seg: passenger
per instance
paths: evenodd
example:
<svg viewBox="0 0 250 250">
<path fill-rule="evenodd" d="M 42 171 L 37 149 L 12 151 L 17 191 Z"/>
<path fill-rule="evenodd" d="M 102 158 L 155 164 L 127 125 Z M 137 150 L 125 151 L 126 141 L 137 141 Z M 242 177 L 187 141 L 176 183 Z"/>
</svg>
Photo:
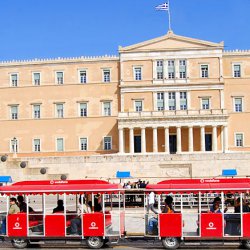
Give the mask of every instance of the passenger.
<svg viewBox="0 0 250 250">
<path fill-rule="evenodd" d="M 173 204 L 172 206 L 173 200 L 174 199 L 170 196 L 167 196 L 165 200 L 165 205 L 162 210 L 162 213 L 174 213 Z M 158 218 L 153 217 L 149 219 L 148 228 L 148 234 L 151 235 L 156 234 L 155 230 L 158 226 Z"/>
<path fill-rule="evenodd" d="M 25 201 L 24 203 L 24 197 L 20 195 L 17 197 L 18 205 L 19 209 L 20 207 L 20 212 L 22 212 L 26 213 L 27 211 L 27 205 Z M 29 208 L 29 212 L 34 212 L 34 211 L 30 206 Z"/>
<path fill-rule="evenodd" d="M 64 209 L 63 200 L 59 199 L 57 202 L 57 207 L 53 209 L 53 213 L 64 212 Z"/>
<path fill-rule="evenodd" d="M 148 196 L 148 200 L 147 213 L 149 213 L 149 209 L 150 210 L 156 214 L 158 214 L 158 209 L 157 211 L 154 207 L 155 199 L 155 194 L 152 190 Z"/>
<path fill-rule="evenodd" d="M 81 233 L 81 214 L 84 213 L 90 213 L 91 211 L 91 210 L 89 206 L 85 204 L 85 198 L 83 198 L 83 204 L 81 204 L 81 196 L 79 199 L 79 202 L 77 210 L 77 217 L 71 220 L 70 231 L 71 231 L 71 235 L 80 235 Z M 83 212 L 82 210 L 83 208 Z"/>
<path fill-rule="evenodd" d="M 240 213 L 241 209 L 241 206 L 240 197 L 238 197 L 235 203 L 234 212 L 235 213 Z M 242 205 L 243 211 L 243 213 L 250 212 L 250 210 L 247 204 L 243 202 L 243 207 Z"/>
<path fill-rule="evenodd" d="M 14 197 L 10 198 L 10 205 L 9 212 L 7 213 L 12 214 L 16 214 L 20 212 L 20 208 L 18 207 L 16 198 L 12 198 Z"/>
<path fill-rule="evenodd" d="M 214 203 L 210 209 L 210 212 L 213 213 L 221 213 L 220 207 L 218 203 Z"/>
<path fill-rule="evenodd" d="M 12 197 L 9 201 L 10 201 L 10 205 L 9 209 L 8 214 L 16 214 L 20 212 L 20 208 L 18 207 L 16 198 Z M 1 231 L 0 234 L 5 235 L 6 235 L 6 216 L 2 221 Z"/>
<path fill-rule="evenodd" d="M 101 196 L 100 194 L 97 194 L 94 199 L 94 212 L 101 212 L 102 210 L 101 201 L 102 203 Z"/>
<path fill-rule="evenodd" d="M 215 197 L 213 202 L 211 206 L 210 207 L 210 211 L 208 212 L 215 213 L 221 213 L 220 206 L 221 202 L 221 198 L 219 197 Z M 224 212 L 225 213 L 228 209 L 229 208 L 225 207 Z"/>
</svg>

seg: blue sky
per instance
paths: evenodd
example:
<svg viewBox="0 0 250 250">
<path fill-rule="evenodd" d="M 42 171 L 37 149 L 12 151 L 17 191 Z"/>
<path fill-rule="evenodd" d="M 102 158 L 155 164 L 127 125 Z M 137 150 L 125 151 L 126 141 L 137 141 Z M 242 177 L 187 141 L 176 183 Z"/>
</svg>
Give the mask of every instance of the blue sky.
<svg viewBox="0 0 250 250">
<path fill-rule="evenodd" d="M 0 60 L 43 58 L 66 57 L 113 54 L 118 54 L 118 45 L 127 46 L 166 34 L 168 27 L 167 13 L 163 11 L 155 11 L 155 6 L 165 2 L 160 0 L 41 0 L 0 0 Z M 250 0 L 170 0 L 172 27 L 175 34 L 211 41 L 216 42 L 225 41 L 225 49 L 250 49 Z"/>
</svg>

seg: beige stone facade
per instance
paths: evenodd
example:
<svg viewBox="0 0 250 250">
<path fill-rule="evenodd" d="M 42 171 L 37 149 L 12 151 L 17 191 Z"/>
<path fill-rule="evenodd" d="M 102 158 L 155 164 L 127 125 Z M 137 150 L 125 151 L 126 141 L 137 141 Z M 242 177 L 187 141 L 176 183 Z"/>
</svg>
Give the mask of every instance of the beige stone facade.
<svg viewBox="0 0 250 250">
<path fill-rule="evenodd" d="M 59 178 L 61 174 L 67 174 L 69 178 L 98 177 L 113 178 L 118 170 L 130 170 L 134 176 L 158 177 L 197 176 L 215 176 L 224 168 L 239 168 L 240 175 L 248 175 L 250 143 L 250 131 L 248 127 L 250 104 L 250 51 L 224 51 L 224 44 L 204 41 L 176 35 L 171 31 L 164 36 L 127 47 L 119 47 L 119 56 L 63 58 L 40 60 L 0 62 L 0 124 L 1 128 L 0 139 L 0 155 L 8 154 L 8 162 L 2 163 L 2 173 L 6 173 L 10 169 L 19 169 L 11 173 L 18 178 Z M 22 161 L 27 161 L 27 169 L 21 171 L 18 165 Z M 38 173 L 41 167 L 47 167 L 47 175 L 42 176 Z M 244 166 L 238 166 L 239 155 L 244 155 Z M 173 157 L 178 160 L 171 164 Z"/>
</svg>

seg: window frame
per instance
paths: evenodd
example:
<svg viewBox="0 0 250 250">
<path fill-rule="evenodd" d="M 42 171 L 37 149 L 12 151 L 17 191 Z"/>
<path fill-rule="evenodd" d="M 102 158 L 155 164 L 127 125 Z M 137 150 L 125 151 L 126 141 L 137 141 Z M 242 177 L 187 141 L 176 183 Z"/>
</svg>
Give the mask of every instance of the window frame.
<svg viewBox="0 0 250 250">
<path fill-rule="evenodd" d="M 65 76 L 64 75 L 64 71 L 60 70 L 56 71 L 55 72 L 55 83 L 58 85 L 63 85 L 65 81 L 64 82 Z M 58 73 L 62 73 L 62 83 L 59 82 L 58 79 L 57 75 Z"/>
<path fill-rule="evenodd" d="M 242 113 L 243 111 L 243 97 L 239 97 L 235 96 L 234 98 L 233 96 L 233 111 L 236 113 Z M 237 111 L 236 106 L 236 99 L 241 99 L 241 110 Z"/>
<path fill-rule="evenodd" d="M 142 73 L 142 66 L 133 66 L 133 69 L 134 81 L 142 81 L 143 80 Z M 138 73 L 137 71 L 138 69 L 139 71 Z M 139 76 L 138 74 L 139 73 Z"/>
<path fill-rule="evenodd" d="M 10 140 L 10 145 L 9 143 L 10 149 L 10 153 L 17 153 L 19 152 L 19 141 L 17 137 L 16 140 L 16 146 L 15 144 L 16 148 L 16 151 L 14 152 L 13 148 L 14 150 L 14 144 L 11 143 L 15 140 L 11 139 Z"/>
<path fill-rule="evenodd" d="M 187 110 L 188 108 L 188 100 L 187 95 L 188 97 L 187 91 L 181 91 L 179 92 L 180 100 L 180 110 Z M 184 105 L 181 104 L 181 100 L 186 100 L 186 103 L 184 108 L 181 107 Z M 184 94 L 185 92 L 185 98 L 181 98 L 183 92 Z"/>
<path fill-rule="evenodd" d="M 243 148 L 244 146 L 244 133 L 240 132 L 236 132 L 235 131 L 234 136 L 235 147 L 239 148 Z M 243 145 L 237 145 L 237 135 L 241 135 L 242 137 L 242 139 L 241 144 Z"/>
<path fill-rule="evenodd" d="M 104 136 L 103 139 L 103 150 L 106 151 L 112 150 L 112 136 Z M 110 150 L 109 148 L 105 149 L 105 138 L 110 138 Z"/>
<path fill-rule="evenodd" d="M 33 141 L 33 152 L 41 152 L 41 139 L 39 138 L 34 138 Z M 36 147 L 35 140 L 39 140 L 39 150 L 36 150 Z"/>
<path fill-rule="evenodd" d="M 41 72 L 32 72 L 32 84 L 35 86 L 40 86 L 41 84 Z M 35 74 L 39 74 L 39 84 L 36 84 L 35 79 L 36 81 L 35 77 Z"/>
<path fill-rule="evenodd" d="M 81 84 L 87 84 L 88 82 L 88 77 L 87 79 L 88 74 L 87 73 L 87 69 L 78 69 L 78 82 Z M 85 82 L 81 82 L 81 72 L 85 72 L 86 76 L 85 77 Z"/>
<path fill-rule="evenodd" d="M 84 102 L 79 102 L 78 105 L 78 113 L 79 117 L 83 117 L 88 117 L 88 102 L 86 102 L 82 101 Z M 86 115 L 84 115 L 82 116 L 81 113 L 81 104 L 86 104 Z M 85 113 L 84 111 L 83 115 L 84 113 Z"/>
<path fill-rule="evenodd" d="M 169 92 L 168 93 L 168 110 L 173 111 L 175 111 L 177 107 L 176 106 L 177 102 L 176 104 L 176 92 L 172 91 L 171 91 Z M 171 107 L 173 106 L 170 106 L 170 100 L 174 100 L 174 107 L 173 105 L 174 109 L 170 108 Z M 175 98 L 174 99 L 170 98 L 170 93 L 172 97 L 174 93 L 174 95 Z"/>
<path fill-rule="evenodd" d="M 211 110 L 211 98 L 209 97 L 201 97 L 201 110 Z M 208 100 L 208 108 L 203 108 L 203 100 Z"/>
<path fill-rule="evenodd" d="M 207 79 L 209 78 L 209 70 L 210 72 L 209 68 L 209 64 L 205 64 L 204 62 L 204 64 L 200 64 L 200 78 Z M 203 72 L 202 68 L 203 66 L 207 66 L 207 75 L 203 76 Z"/>
<path fill-rule="evenodd" d="M 102 79 L 103 83 L 110 83 L 111 81 L 111 69 L 109 68 L 103 68 L 102 71 Z M 108 71 L 109 73 L 109 77 L 108 81 L 104 80 L 106 79 L 105 76 L 105 71 Z"/>
<path fill-rule="evenodd" d="M 10 120 L 18 120 L 19 118 L 19 105 L 9 105 L 10 109 Z M 12 113 L 12 108 L 14 108 L 15 106 L 17 111 L 16 114 L 16 118 L 13 118 L 13 114 L 15 113 Z"/>
<path fill-rule="evenodd" d="M 65 110 L 64 105 L 66 103 L 55 103 L 55 118 L 61 119 L 60 118 L 64 118 L 65 114 Z M 57 107 L 58 105 L 62 105 L 62 116 L 61 117 L 57 114 L 59 114 L 58 111 Z"/>
<path fill-rule="evenodd" d="M 19 85 L 19 73 L 15 72 L 9 74 L 10 76 L 10 80 L 9 78 L 10 82 L 10 87 L 18 87 Z M 13 83 L 12 76 L 15 75 L 17 76 L 16 83 L 16 85 L 13 85 Z"/>
<path fill-rule="evenodd" d="M 33 119 L 41 119 L 41 104 L 32 104 L 32 111 Z M 39 106 L 39 117 L 36 117 L 35 112 L 35 106 Z"/>
<path fill-rule="evenodd" d="M 112 116 L 112 101 L 104 101 L 106 100 L 102 101 L 102 116 L 108 116 L 106 117 Z M 105 112 L 104 105 L 105 103 L 109 103 L 110 105 L 109 109 L 109 113 L 107 115 Z"/>
<path fill-rule="evenodd" d="M 241 63 L 233 63 L 232 66 L 232 74 L 233 78 L 241 78 L 242 76 L 242 67 Z M 235 66 L 239 66 L 240 70 L 239 71 L 239 75 L 238 77 L 235 73 L 238 71 L 235 71 Z"/>
<path fill-rule="evenodd" d="M 84 136 L 85 137 L 79 137 L 79 150 L 82 151 L 88 151 L 88 137 Z M 86 139 L 86 149 L 82 149 L 81 139 Z"/>
<path fill-rule="evenodd" d="M 143 112 L 143 100 L 139 99 L 135 99 L 137 100 L 134 100 L 134 111 L 137 112 Z M 141 103 L 140 110 L 137 110 L 136 102 L 137 103 L 141 102 L 139 103 Z"/>
<path fill-rule="evenodd" d="M 65 152 L 65 141 L 64 137 L 57 137 L 56 140 L 56 152 Z M 63 149 L 62 150 L 58 150 L 58 140 L 61 139 L 62 139 L 63 144 L 61 145 L 63 145 Z"/>
</svg>

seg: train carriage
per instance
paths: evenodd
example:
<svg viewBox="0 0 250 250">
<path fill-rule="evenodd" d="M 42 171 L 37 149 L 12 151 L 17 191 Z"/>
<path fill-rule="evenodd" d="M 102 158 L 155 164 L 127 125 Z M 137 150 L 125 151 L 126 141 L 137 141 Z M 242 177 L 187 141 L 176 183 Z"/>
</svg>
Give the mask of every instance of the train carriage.
<svg viewBox="0 0 250 250">
<path fill-rule="evenodd" d="M 90 248 L 99 248 L 111 237 L 121 237 L 124 232 L 123 225 L 124 218 L 122 210 L 119 207 L 121 197 L 124 191 L 119 184 L 111 184 L 105 181 L 99 180 L 67 180 L 65 181 L 29 181 L 17 182 L 10 186 L 4 186 L 0 187 L 1 198 L 0 203 L 2 227 L 2 237 L 7 240 L 11 240 L 14 247 L 19 248 L 24 248 L 30 244 L 35 243 L 40 243 L 43 241 L 64 240 L 81 242 L 85 240 Z M 9 202 L 11 197 L 23 196 L 27 207 L 26 211 L 13 214 L 9 214 Z M 63 211 L 53 212 L 53 208 L 60 199 L 64 205 Z M 73 235 L 71 231 L 72 221 L 77 217 L 77 231 Z M 100 197 L 99 211 L 95 211 L 95 204 L 96 196 Z M 112 208 L 113 199 L 118 200 L 118 208 Z M 89 212 L 83 213 L 84 209 L 85 203 L 89 205 Z M 77 213 L 78 207 L 81 212 Z"/>
</svg>

